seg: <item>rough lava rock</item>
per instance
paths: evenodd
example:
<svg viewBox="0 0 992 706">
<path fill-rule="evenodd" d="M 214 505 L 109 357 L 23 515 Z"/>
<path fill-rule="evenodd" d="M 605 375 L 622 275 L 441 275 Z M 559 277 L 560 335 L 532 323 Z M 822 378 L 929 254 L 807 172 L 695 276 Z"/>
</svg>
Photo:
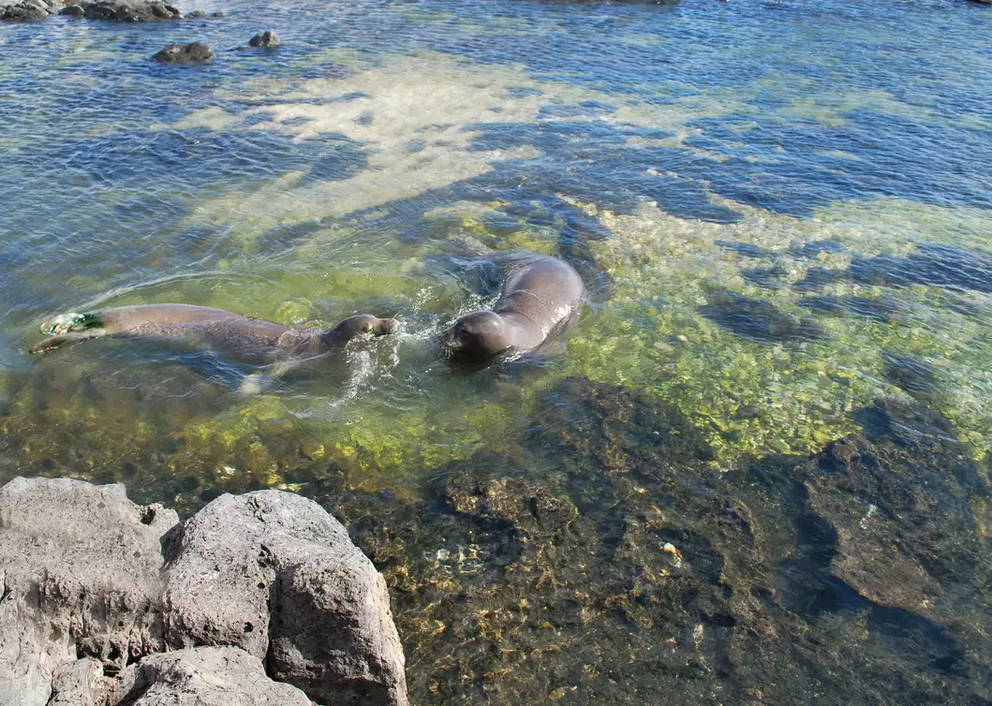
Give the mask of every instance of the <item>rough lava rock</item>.
<svg viewBox="0 0 992 706">
<path fill-rule="evenodd" d="M 213 52 L 208 46 L 200 42 L 194 42 L 188 45 L 174 44 L 168 45 L 153 56 L 153 60 L 164 63 L 194 63 L 206 61 L 213 58 Z"/>
<path fill-rule="evenodd" d="M 270 30 L 266 30 L 265 32 L 253 36 L 249 41 L 249 46 L 256 48 L 266 48 L 264 49 L 276 48 L 280 46 L 280 41 L 274 31 Z"/>
<path fill-rule="evenodd" d="M 407 704 L 403 656 L 390 611 L 385 582 L 369 561 L 351 542 L 345 529 L 316 503 L 288 493 L 266 491 L 218 498 L 181 526 L 174 511 L 129 502 L 121 485 L 95 486 L 80 481 L 18 478 L 0 489 L 0 703 L 27 706 L 146 704 L 305 704 L 311 699 L 324 704 Z"/>
<path fill-rule="evenodd" d="M 164 534 L 179 521 L 175 512 L 156 505 L 140 507 L 128 500 L 122 485 L 97 486 L 70 480 L 30 480 L 17 478 L 0 489 L 0 581 L 3 587 L 0 603 L 0 703 L 45 706 L 51 697 L 53 677 L 58 669 L 84 655 L 97 658 L 109 674 L 119 672 L 130 658 L 164 649 L 159 606 L 164 584 L 159 572 L 162 562 L 160 542 Z"/>
<path fill-rule="evenodd" d="M 319 703 L 406 704 L 406 689 L 401 646 L 391 616 L 385 582 L 367 557 L 351 543 L 345 528 L 312 500 L 276 491 L 261 491 L 239 496 L 220 496 L 187 522 L 170 546 L 168 609 L 164 617 L 167 641 L 174 647 L 208 644 L 233 644 L 266 661 L 272 676 L 300 687 Z"/>
<path fill-rule="evenodd" d="M 242 650 L 231 647 L 203 647 L 148 656 L 139 663 L 128 668 L 108 700 L 108 706 L 125 703 L 131 706 L 231 706 L 237 704 L 256 706 L 312 706 L 309 698 L 301 691 L 291 685 L 274 682 L 266 675 L 262 662 Z"/>
</svg>

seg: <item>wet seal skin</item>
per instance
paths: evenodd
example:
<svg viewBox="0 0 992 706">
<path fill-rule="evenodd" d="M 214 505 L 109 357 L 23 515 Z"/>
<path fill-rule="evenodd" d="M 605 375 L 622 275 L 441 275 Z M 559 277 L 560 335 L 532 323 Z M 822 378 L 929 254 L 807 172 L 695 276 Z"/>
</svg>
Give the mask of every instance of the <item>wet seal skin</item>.
<svg viewBox="0 0 992 706">
<path fill-rule="evenodd" d="M 442 334 L 442 343 L 457 357 L 476 361 L 485 360 L 504 353 L 522 353 L 540 348 L 552 333 L 559 332 L 572 321 L 583 300 L 584 286 L 577 272 L 566 263 L 551 256 L 517 256 L 511 261 L 500 298 L 493 310 L 473 312 L 458 319 L 453 326 Z"/>
<path fill-rule="evenodd" d="M 161 337 L 186 340 L 224 351 L 243 359 L 264 362 L 301 358 L 336 352 L 361 333 L 378 336 L 396 332 L 399 323 L 394 319 L 363 314 L 346 318 L 330 329 L 291 327 L 276 323 L 248 317 L 219 308 L 170 303 L 119 307 L 91 313 L 71 313 L 58 316 L 41 324 L 40 331 L 48 336 L 31 348 L 31 353 L 44 353 L 65 344 L 108 336 L 139 337 Z"/>
</svg>

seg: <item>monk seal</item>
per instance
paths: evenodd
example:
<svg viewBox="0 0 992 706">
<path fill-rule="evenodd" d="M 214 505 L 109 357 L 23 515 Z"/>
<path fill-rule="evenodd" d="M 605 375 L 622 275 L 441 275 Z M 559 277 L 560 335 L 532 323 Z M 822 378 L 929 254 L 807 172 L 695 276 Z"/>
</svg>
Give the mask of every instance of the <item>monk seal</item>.
<svg viewBox="0 0 992 706">
<path fill-rule="evenodd" d="M 327 330 L 314 327 L 300 328 L 248 317 L 219 308 L 170 303 L 118 307 L 91 313 L 61 315 L 40 325 L 41 332 L 48 336 L 31 348 L 31 353 L 43 353 L 64 344 L 107 336 L 156 336 L 186 340 L 230 353 L 242 359 L 268 363 L 284 359 L 302 359 L 338 351 L 359 334 L 385 335 L 399 328 L 396 319 L 380 318 L 366 314 L 349 317 Z"/>
<path fill-rule="evenodd" d="M 569 323 L 583 302 L 584 286 L 579 275 L 570 265 L 551 256 L 519 256 L 511 261 L 501 292 L 501 297 L 492 310 L 474 312 L 461 317 L 442 336 L 442 342 L 451 352 L 460 357 L 482 360 L 506 353 L 521 353 L 535 350 L 542 346 L 551 334 L 560 330 Z"/>
</svg>

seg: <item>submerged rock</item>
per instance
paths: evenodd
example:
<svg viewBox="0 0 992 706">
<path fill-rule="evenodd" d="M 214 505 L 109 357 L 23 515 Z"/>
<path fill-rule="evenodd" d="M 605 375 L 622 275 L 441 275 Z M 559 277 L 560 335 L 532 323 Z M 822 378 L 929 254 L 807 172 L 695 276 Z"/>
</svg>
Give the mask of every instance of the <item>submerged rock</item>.
<svg viewBox="0 0 992 706">
<path fill-rule="evenodd" d="M 280 41 L 274 31 L 270 30 L 266 30 L 265 32 L 253 36 L 249 41 L 249 46 L 257 48 L 276 48 L 280 46 Z"/>
<path fill-rule="evenodd" d="M 200 42 L 194 42 L 188 45 L 172 44 L 167 46 L 152 57 L 153 60 L 164 63 L 194 63 L 206 61 L 213 58 L 213 52 L 208 46 Z"/>
<path fill-rule="evenodd" d="M 181 526 L 174 511 L 129 502 L 121 485 L 95 486 L 79 481 L 16 478 L 0 490 L 0 573 L 4 592 L 0 605 L 0 703 L 24 706 L 195 703 L 307 704 L 312 699 L 322 703 L 406 704 L 403 655 L 391 615 L 384 581 L 367 558 L 352 544 L 344 528 L 314 502 L 286 493 L 268 490 L 237 497 L 223 495 Z"/>
</svg>

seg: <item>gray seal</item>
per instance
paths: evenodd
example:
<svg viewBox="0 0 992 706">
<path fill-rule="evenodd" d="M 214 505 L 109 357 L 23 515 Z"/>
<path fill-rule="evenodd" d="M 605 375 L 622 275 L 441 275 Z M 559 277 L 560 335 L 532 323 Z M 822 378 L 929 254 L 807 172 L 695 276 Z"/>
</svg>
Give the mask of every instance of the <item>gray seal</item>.
<svg viewBox="0 0 992 706">
<path fill-rule="evenodd" d="M 365 314 L 349 317 L 329 329 L 291 327 L 276 323 L 248 317 L 219 308 L 169 303 L 118 307 L 91 313 L 61 315 L 41 325 L 41 332 L 48 336 L 31 348 L 31 353 L 43 353 L 68 343 L 109 336 L 139 336 L 175 338 L 201 344 L 213 349 L 219 349 L 244 359 L 262 362 L 311 357 L 338 351 L 360 334 L 382 335 L 394 332 L 399 325 L 395 319 L 377 317 Z"/>
<path fill-rule="evenodd" d="M 454 355 L 481 360 L 501 354 L 529 352 L 540 348 L 552 333 L 561 331 L 572 319 L 583 303 L 584 285 L 577 272 L 566 263 L 551 256 L 520 256 L 511 261 L 499 300 L 491 311 L 477 311 L 459 318 L 454 325 L 442 334 L 442 342 Z"/>
</svg>

